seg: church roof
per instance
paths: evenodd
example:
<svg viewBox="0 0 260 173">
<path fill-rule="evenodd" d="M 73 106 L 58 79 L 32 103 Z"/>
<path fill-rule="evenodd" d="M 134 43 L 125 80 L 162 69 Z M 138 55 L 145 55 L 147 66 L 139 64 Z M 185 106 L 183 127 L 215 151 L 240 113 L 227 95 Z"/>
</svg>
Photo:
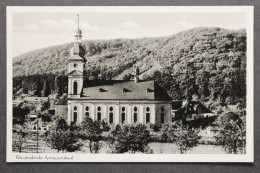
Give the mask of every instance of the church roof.
<svg viewBox="0 0 260 173">
<path fill-rule="evenodd" d="M 62 97 L 56 104 L 57 105 L 67 105 L 67 96 L 66 95 Z"/>
<path fill-rule="evenodd" d="M 165 100 L 170 101 L 171 99 L 167 93 L 161 88 L 157 85 L 155 81 L 140 81 L 137 83 L 133 81 L 104 81 L 99 83 L 93 84 L 94 81 L 90 82 L 91 81 L 86 81 L 87 84 L 89 82 L 91 86 L 87 87 L 85 86 L 83 90 L 83 97 L 84 99 L 117 100 Z"/>
<path fill-rule="evenodd" d="M 70 60 L 81 60 L 79 61 L 85 60 L 85 58 L 78 55 L 73 55 L 67 59 Z"/>
<path fill-rule="evenodd" d="M 82 72 L 77 70 L 74 70 L 69 73 L 67 74 L 70 75 L 77 76 L 78 75 L 82 75 L 83 73 Z"/>
</svg>

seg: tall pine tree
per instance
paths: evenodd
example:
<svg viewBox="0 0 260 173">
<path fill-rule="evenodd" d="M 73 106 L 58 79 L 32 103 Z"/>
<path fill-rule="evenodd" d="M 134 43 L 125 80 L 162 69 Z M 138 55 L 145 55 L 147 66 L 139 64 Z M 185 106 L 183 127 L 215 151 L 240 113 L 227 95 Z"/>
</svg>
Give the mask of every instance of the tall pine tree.
<svg viewBox="0 0 260 173">
<path fill-rule="evenodd" d="M 45 79 L 43 88 L 42 92 L 42 96 L 45 97 L 50 96 L 48 95 L 52 92 L 51 91 L 49 84 L 48 79 Z"/>
</svg>

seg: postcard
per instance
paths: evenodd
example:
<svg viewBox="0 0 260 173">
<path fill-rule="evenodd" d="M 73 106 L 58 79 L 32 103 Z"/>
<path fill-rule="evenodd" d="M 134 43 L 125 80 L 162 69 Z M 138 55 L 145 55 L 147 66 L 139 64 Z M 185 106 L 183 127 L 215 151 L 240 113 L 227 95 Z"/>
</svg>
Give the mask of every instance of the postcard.
<svg viewBox="0 0 260 173">
<path fill-rule="evenodd" d="M 7 158 L 7 162 L 254 162 L 254 146 L 253 125 L 254 119 L 254 95 L 253 19 L 253 6 L 119 6 L 45 6 L 7 6 L 7 13 Z"/>
</svg>

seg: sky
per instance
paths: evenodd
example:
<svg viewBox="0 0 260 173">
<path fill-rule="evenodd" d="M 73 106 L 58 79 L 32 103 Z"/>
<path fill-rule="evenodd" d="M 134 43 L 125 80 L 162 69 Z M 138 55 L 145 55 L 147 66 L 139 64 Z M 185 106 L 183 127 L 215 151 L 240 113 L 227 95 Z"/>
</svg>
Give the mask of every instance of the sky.
<svg viewBox="0 0 260 173">
<path fill-rule="evenodd" d="M 24 53 L 37 49 L 65 43 L 69 43 L 74 41 L 74 34 L 77 27 L 77 14 L 81 15 L 79 25 L 82 32 L 83 40 L 109 39 L 122 38 L 132 38 L 153 37 L 166 36 L 175 34 L 182 31 L 198 27 L 218 27 L 235 30 L 246 28 L 246 14 L 241 12 L 225 13 L 212 13 L 172 12 L 167 13 L 163 12 L 159 12 L 155 13 L 151 12 L 143 13 L 138 12 L 134 13 L 110 12 L 83 12 L 78 13 L 58 12 L 14 12 L 12 20 L 13 56 L 17 56 Z"/>
</svg>

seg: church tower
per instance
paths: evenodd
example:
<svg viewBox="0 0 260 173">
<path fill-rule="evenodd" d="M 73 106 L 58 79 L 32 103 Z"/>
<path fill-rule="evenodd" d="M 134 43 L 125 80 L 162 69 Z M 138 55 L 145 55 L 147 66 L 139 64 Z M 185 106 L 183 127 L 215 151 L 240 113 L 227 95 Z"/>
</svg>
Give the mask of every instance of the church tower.
<svg viewBox="0 0 260 173">
<path fill-rule="evenodd" d="M 84 56 L 85 56 L 85 50 L 81 43 L 82 33 L 80 29 L 79 28 L 79 14 L 78 17 L 78 27 L 76 31 L 75 38 L 75 42 L 70 52 L 71 55 L 69 59 L 67 60 L 69 61 L 68 68 L 68 98 L 80 98 L 82 93 L 84 77 L 84 75 L 86 60 Z"/>
</svg>

